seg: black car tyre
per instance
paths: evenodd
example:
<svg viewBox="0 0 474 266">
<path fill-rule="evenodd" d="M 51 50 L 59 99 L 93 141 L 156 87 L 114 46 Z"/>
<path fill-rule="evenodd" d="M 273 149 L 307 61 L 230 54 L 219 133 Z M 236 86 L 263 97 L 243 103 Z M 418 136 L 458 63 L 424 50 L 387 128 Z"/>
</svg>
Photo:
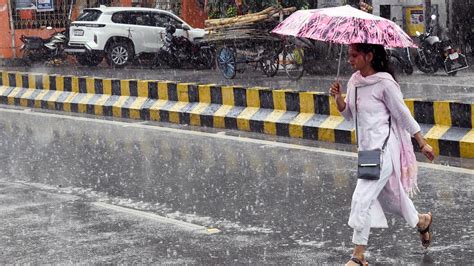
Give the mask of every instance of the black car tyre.
<svg viewBox="0 0 474 266">
<path fill-rule="evenodd" d="M 133 59 L 133 50 L 131 46 L 127 43 L 125 42 L 116 42 L 118 43 L 113 43 L 110 47 L 107 52 L 107 63 L 114 67 L 119 68 L 123 67 L 129 64 Z"/>
<path fill-rule="evenodd" d="M 89 65 L 87 66 L 96 66 L 100 64 L 103 60 L 103 56 L 95 55 L 91 55 L 91 57 L 89 59 Z"/>
<path fill-rule="evenodd" d="M 83 66 L 89 66 L 91 67 L 99 65 L 102 61 L 103 60 L 103 56 L 91 55 L 86 55 L 80 54 L 82 55 L 76 55 L 76 59 L 79 64 Z"/>
</svg>

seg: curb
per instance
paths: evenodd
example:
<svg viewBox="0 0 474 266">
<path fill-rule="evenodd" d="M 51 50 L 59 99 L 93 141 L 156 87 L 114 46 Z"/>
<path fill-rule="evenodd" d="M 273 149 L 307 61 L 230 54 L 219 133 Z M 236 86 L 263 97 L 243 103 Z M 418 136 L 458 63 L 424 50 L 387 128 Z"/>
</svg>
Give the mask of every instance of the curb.
<svg viewBox="0 0 474 266">
<path fill-rule="evenodd" d="M 234 129 L 290 137 L 302 138 L 336 143 L 355 144 L 355 131 L 351 122 L 345 121 L 338 111 L 333 99 L 327 93 L 284 90 L 276 90 L 258 87 L 248 88 L 237 86 L 200 85 L 193 83 L 179 83 L 168 81 L 130 80 L 39 74 L 2 71 L 0 78 L 0 103 L 70 112 L 86 113 L 96 115 L 175 123 L 218 128 Z M 449 101 L 425 101 L 414 99 L 404 100 L 412 114 L 419 123 L 428 142 L 438 154 L 453 157 L 474 158 L 474 104 Z"/>
</svg>

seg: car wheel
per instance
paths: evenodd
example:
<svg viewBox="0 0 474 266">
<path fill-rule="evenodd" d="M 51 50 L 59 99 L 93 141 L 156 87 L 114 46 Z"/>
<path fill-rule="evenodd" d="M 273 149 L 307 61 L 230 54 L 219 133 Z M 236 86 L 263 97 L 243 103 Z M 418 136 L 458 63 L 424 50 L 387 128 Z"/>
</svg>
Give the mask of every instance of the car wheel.
<svg viewBox="0 0 474 266">
<path fill-rule="evenodd" d="M 107 55 L 108 59 L 107 61 L 111 66 L 116 67 L 123 67 L 130 63 L 132 61 L 133 57 L 133 50 L 130 46 L 130 45 L 124 42 L 118 42 L 120 43 L 116 43 L 112 44 L 108 51 Z"/>
<path fill-rule="evenodd" d="M 104 56 L 80 54 L 82 55 L 76 55 L 76 59 L 79 64 L 83 66 L 95 66 L 99 65 L 102 61 Z"/>
<path fill-rule="evenodd" d="M 103 60 L 103 56 L 97 55 L 91 55 L 91 57 L 89 59 L 89 66 L 96 66 L 100 64 Z"/>
</svg>

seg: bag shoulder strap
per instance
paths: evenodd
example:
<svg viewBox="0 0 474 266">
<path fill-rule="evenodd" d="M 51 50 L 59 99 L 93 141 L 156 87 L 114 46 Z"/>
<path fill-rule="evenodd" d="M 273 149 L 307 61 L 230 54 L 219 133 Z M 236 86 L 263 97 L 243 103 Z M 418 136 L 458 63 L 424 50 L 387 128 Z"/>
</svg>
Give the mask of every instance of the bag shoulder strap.
<svg viewBox="0 0 474 266">
<path fill-rule="evenodd" d="M 357 120 L 358 108 L 357 100 L 358 92 L 358 87 L 355 87 L 355 102 L 354 100 L 356 112 L 355 118 L 356 130 L 356 134 L 357 148 L 359 145 L 359 140 L 358 135 L 359 137 L 358 130 L 358 118 Z M 387 137 L 386 138 L 382 147 L 382 150 L 385 150 L 385 148 L 388 142 L 390 136 L 391 130 L 391 116 L 389 116 L 389 132 Z"/>
</svg>

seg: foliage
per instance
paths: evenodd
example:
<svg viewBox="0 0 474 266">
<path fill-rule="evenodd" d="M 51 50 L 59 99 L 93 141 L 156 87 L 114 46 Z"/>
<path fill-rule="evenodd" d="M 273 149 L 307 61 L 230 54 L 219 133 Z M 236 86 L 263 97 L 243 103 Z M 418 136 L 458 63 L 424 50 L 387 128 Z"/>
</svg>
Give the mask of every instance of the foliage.
<svg viewBox="0 0 474 266">
<path fill-rule="evenodd" d="M 226 17 L 233 17 L 237 16 L 237 8 L 234 6 L 229 6 L 226 11 Z"/>
<path fill-rule="evenodd" d="M 286 8 L 284 7 L 295 7 L 298 9 L 306 9 L 310 6 L 307 0 L 247 0 L 243 2 L 248 5 L 249 11 L 253 13 L 258 12 L 268 7 L 273 6 Z"/>
<path fill-rule="evenodd" d="M 242 6 L 240 10 L 241 13 L 255 13 L 263 10 L 271 6 L 280 7 L 295 7 L 298 9 L 307 9 L 309 5 L 307 0 L 242 0 Z M 210 0 L 208 6 L 209 4 L 209 18 L 215 18 L 232 17 L 237 15 L 239 11 L 235 4 L 235 0 Z"/>
<path fill-rule="evenodd" d="M 280 1 L 282 6 L 285 7 L 295 7 L 298 9 L 307 9 L 309 8 L 309 4 L 307 0 L 284 0 Z"/>
<path fill-rule="evenodd" d="M 209 19 L 217 19 L 221 17 L 220 14 L 220 12 L 219 11 L 214 9 L 210 9 L 209 13 L 208 14 Z"/>
</svg>

